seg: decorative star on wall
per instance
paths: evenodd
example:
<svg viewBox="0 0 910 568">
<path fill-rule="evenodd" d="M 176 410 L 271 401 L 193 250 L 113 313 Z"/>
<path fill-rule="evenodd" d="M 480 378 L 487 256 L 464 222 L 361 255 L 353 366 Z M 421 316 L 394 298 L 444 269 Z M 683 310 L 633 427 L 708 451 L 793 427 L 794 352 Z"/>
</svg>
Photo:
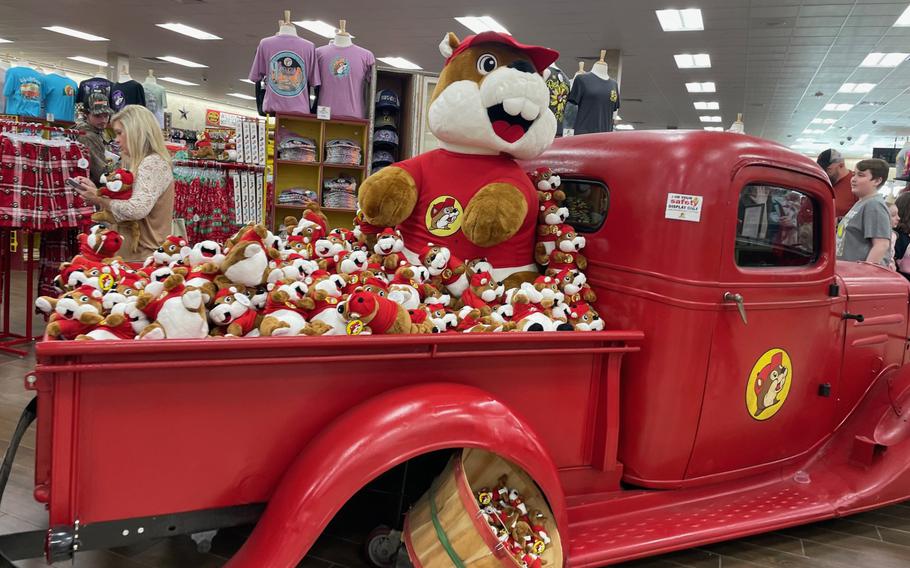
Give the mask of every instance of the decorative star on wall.
<svg viewBox="0 0 910 568">
<path fill-rule="evenodd" d="M 184 107 L 179 109 L 180 117 L 183 120 L 188 120 L 188 112 Z"/>
</svg>

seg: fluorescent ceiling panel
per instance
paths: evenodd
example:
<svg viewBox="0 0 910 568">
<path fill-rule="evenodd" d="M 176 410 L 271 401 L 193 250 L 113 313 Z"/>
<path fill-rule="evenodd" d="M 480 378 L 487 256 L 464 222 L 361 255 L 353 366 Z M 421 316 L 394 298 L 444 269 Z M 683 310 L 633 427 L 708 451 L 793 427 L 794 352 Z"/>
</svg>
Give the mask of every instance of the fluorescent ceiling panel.
<svg viewBox="0 0 910 568">
<path fill-rule="evenodd" d="M 323 37 L 328 38 L 334 38 L 337 31 L 335 27 L 321 20 L 304 20 L 292 22 L 296 25 Z"/>
<path fill-rule="evenodd" d="M 203 40 L 219 40 L 223 38 L 193 27 L 178 23 L 166 23 L 164 24 L 156 24 L 156 26 L 196 39 Z"/>
<path fill-rule="evenodd" d="M 96 42 L 109 41 L 107 38 L 102 37 L 65 27 L 61 26 L 52 26 L 48 27 L 43 27 L 43 29 L 57 33 L 74 37 L 88 41 Z"/>
<path fill-rule="evenodd" d="M 655 10 L 656 14 L 663 31 L 667 32 L 686 31 L 699 31 L 704 29 L 702 15 L 700 9 L 686 9 L 682 10 L 670 9 L 665 10 Z"/>
<path fill-rule="evenodd" d="M 160 77 L 159 80 L 170 83 L 186 86 L 197 86 L 199 84 L 188 81 L 183 80 L 178 78 L 170 77 Z"/>
<path fill-rule="evenodd" d="M 192 68 L 206 68 L 209 66 L 202 64 L 198 63 L 188 60 L 173 56 L 159 56 L 158 59 L 179 65 Z"/>
<path fill-rule="evenodd" d="M 714 82 L 692 82 L 690 83 L 686 83 L 686 88 L 688 92 L 693 93 L 712 93 L 716 92 L 716 87 Z"/>
<path fill-rule="evenodd" d="M 719 110 L 719 103 L 715 101 L 701 101 L 693 103 L 696 110 Z"/>
<path fill-rule="evenodd" d="M 404 58 L 400 57 L 380 57 L 379 60 L 393 67 L 401 69 L 414 70 L 418 70 L 422 69 L 420 66 Z"/>
<path fill-rule="evenodd" d="M 706 53 L 702 53 L 698 54 L 677 54 L 673 56 L 679 69 L 705 68 L 710 68 L 711 66 L 710 56 Z"/>
</svg>

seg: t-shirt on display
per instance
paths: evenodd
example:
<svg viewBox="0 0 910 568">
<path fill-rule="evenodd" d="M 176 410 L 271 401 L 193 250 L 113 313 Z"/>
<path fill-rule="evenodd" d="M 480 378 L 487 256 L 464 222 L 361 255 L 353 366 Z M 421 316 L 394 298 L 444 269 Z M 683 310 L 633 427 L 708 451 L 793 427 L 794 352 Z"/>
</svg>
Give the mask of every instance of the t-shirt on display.
<svg viewBox="0 0 910 568">
<path fill-rule="evenodd" d="M 318 105 L 330 107 L 332 116 L 343 116 L 361 118 L 366 118 L 364 102 L 365 94 L 365 87 L 368 83 L 367 78 L 375 61 L 374 53 L 355 45 L 340 47 L 333 45 L 327 45 L 316 48 L 316 56 L 321 82 Z"/>
<path fill-rule="evenodd" d="M 266 90 L 263 107 L 266 112 L 278 112 L 310 114 L 310 104 L 308 87 L 321 85 L 321 81 L 316 59 L 316 50 L 313 43 L 305 39 L 292 35 L 276 35 L 261 39 L 256 53 L 248 79 L 254 82 L 262 78 Z"/>
<path fill-rule="evenodd" d="M 56 120 L 73 122 L 75 117 L 75 102 L 78 85 L 75 81 L 63 76 L 51 73 L 45 76 L 44 81 L 44 104 L 46 113 L 52 114 Z"/>
<path fill-rule="evenodd" d="M 5 113 L 15 115 L 37 117 L 41 116 L 44 82 L 44 75 L 28 67 L 13 67 L 8 69 L 5 76 L 4 93 L 6 100 Z"/>
<path fill-rule="evenodd" d="M 84 105 L 88 105 L 89 97 L 94 93 L 102 93 L 106 99 L 110 100 L 111 91 L 113 84 L 109 79 L 96 77 L 82 81 L 79 86 L 76 102 Z"/>
<path fill-rule="evenodd" d="M 617 82 L 611 78 L 605 80 L 592 73 L 585 73 L 575 77 L 567 100 L 578 106 L 577 116 L 574 124 L 574 134 L 609 132 L 613 130 L 613 113 L 620 108 L 619 90 Z"/>
<path fill-rule="evenodd" d="M 145 91 L 142 85 L 134 80 L 129 80 L 124 82 L 115 84 L 111 89 L 110 102 L 111 108 L 116 112 L 128 105 L 135 104 L 145 106 L 146 104 Z"/>
<path fill-rule="evenodd" d="M 163 128 L 164 124 L 164 111 L 167 107 L 166 89 L 156 83 L 148 82 L 142 84 L 145 94 L 146 108 L 153 113 L 158 121 L 159 125 Z"/>
</svg>

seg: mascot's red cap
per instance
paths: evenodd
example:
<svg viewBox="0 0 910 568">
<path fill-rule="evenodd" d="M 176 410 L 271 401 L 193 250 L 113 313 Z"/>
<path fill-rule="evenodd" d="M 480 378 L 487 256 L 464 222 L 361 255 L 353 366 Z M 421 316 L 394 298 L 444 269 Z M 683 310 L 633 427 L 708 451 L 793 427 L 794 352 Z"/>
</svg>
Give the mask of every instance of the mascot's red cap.
<svg viewBox="0 0 910 568">
<path fill-rule="evenodd" d="M 431 215 L 435 217 L 438 213 L 446 208 L 455 206 L 455 199 L 450 197 L 437 204 L 432 208 Z"/>
<path fill-rule="evenodd" d="M 371 277 L 364 280 L 364 285 L 372 286 L 383 290 L 387 292 L 389 291 L 388 285 L 382 280 L 376 277 Z"/>
<path fill-rule="evenodd" d="M 454 49 L 452 54 L 446 61 L 447 66 L 452 59 L 474 45 L 489 43 L 496 43 L 506 45 L 524 53 L 530 58 L 538 73 L 542 73 L 559 58 L 559 53 L 552 49 L 539 46 L 526 45 L 518 42 L 510 35 L 497 32 L 487 31 L 479 34 L 468 36 Z"/>
<path fill-rule="evenodd" d="M 166 241 L 179 247 L 183 247 L 187 245 L 187 241 L 182 237 L 174 235 L 170 235 L 166 237 Z"/>
<path fill-rule="evenodd" d="M 393 228 L 389 227 L 382 229 L 382 231 L 378 234 L 381 236 L 390 236 L 400 238 L 400 233 L 399 235 L 398 231 Z M 434 209 L 434 213 L 435 215 L 435 211 Z"/>
<path fill-rule="evenodd" d="M 102 292 L 96 288 L 92 286 L 88 285 L 82 285 L 76 289 L 76 292 L 85 295 L 94 300 L 99 300 L 102 296 Z"/>
<path fill-rule="evenodd" d="M 323 234 L 327 234 L 329 230 L 326 220 L 320 215 L 312 210 L 306 210 L 303 214 L 303 219 L 314 223 L 320 226 L 323 230 Z"/>
<path fill-rule="evenodd" d="M 556 281 L 554 278 L 550 276 L 542 275 L 535 279 L 534 284 L 550 285 Z"/>
<path fill-rule="evenodd" d="M 126 272 L 120 279 L 119 284 L 139 290 L 143 288 L 147 282 L 147 279 L 141 276 L 136 272 Z"/>
<path fill-rule="evenodd" d="M 484 286 L 488 283 L 493 280 L 491 274 L 487 272 L 480 272 L 474 274 L 471 279 L 471 287 L 477 287 Z"/>
</svg>

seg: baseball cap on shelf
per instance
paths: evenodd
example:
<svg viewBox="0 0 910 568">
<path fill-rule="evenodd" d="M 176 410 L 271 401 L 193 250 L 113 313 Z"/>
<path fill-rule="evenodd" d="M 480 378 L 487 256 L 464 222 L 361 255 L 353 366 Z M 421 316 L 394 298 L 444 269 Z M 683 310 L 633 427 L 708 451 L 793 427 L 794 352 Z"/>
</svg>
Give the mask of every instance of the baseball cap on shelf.
<svg viewBox="0 0 910 568">
<path fill-rule="evenodd" d="M 387 89 L 385 89 L 378 92 L 376 96 L 375 106 L 376 110 L 383 109 L 399 110 L 400 106 L 399 96 L 394 91 Z"/>
<path fill-rule="evenodd" d="M 394 130 L 388 129 L 375 130 L 373 140 L 374 144 L 374 148 L 380 149 L 385 148 L 398 148 L 399 140 L 398 134 Z"/>
<path fill-rule="evenodd" d="M 388 151 L 381 150 L 377 151 L 373 154 L 372 166 L 375 167 L 379 165 L 390 165 L 396 161 L 393 154 Z"/>
<path fill-rule="evenodd" d="M 102 93 L 96 92 L 89 95 L 86 105 L 87 112 L 94 115 L 103 114 L 113 114 L 113 112 L 109 105 L 108 98 Z"/>
<path fill-rule="evenodd" d="M 843 157 L 836 149 L 826 149 L 818 156 L 817 161 L 818 165 L 824 169 L 827 169 L 830 165 L 845 161 Z"/>
<path fill-rule="evenodd" d="M 377 113 L 374 123 L 374 130 L 389 129 L 397 130 L 397 118 L 394 113 L 387 111 L 382 111 Z"/>
</svg>

